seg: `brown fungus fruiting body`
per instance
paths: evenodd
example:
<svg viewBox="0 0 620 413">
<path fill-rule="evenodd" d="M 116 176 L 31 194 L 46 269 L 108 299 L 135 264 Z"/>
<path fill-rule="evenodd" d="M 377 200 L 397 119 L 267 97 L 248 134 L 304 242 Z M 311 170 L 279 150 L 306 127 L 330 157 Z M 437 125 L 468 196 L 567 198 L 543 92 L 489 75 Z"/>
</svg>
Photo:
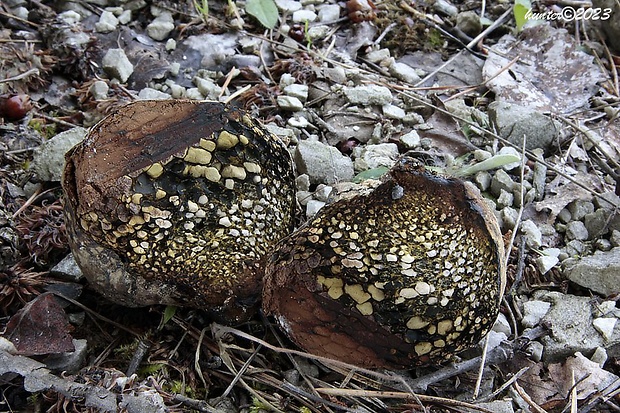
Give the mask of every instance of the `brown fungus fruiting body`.
<svg viewBox="0 0 620 413">
<path fill-rule="evenodd" d="M 263 302 L 264 311 L 273 315 L 290 338 L 307 352 L 366 367 L 409 368 L 414 366 L 441 362 L 476 343 L 489 331 L 498 313 L 505 282 L 503 239 L 494 215 L 472 185 L 459 180 L 434 175 L 405 157 L 374 190 L 329 204 L 299 230 L 279 243 L 267 264 Z"/>
<path fill-rule="evenodd" d="M 263 259 L 277 241 L 291 232 L 294 218 L 294 178 L 292 160 L 284 144 L 254 121 L 248 114 L 221 103 L 172 100 L 134 102 L 105 118 L 91 130 L 85 140 L 67 154 L 62 186 L 65 192 L 65 212 L 71 247 L 77 262 L 92 285 L 107 298 L 127 306 L 158 304 L 180 305 L 202 308 L 230 322 L 247 318 L 255 306 L 262 287 Z"/>
</svg>

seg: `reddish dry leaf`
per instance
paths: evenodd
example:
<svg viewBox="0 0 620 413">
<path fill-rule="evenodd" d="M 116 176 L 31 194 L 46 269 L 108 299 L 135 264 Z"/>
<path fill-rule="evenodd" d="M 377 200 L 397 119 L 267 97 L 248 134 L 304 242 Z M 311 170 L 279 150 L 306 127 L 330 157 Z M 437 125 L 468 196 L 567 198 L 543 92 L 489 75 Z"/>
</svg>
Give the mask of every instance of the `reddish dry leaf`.
<svg viewBox="0 0 620 413">
<path fill-rule="evenodd" d="M 10 319 L 6 329 L 5 336 L 15 345 L 19 354 L 29 356 L 33 355 L 56 354 L 75 350 L 70 332 L 72 328 L 68 321 L 65 313 L 52 294 L 46 292 L 30 302 Z"/>
</svg>

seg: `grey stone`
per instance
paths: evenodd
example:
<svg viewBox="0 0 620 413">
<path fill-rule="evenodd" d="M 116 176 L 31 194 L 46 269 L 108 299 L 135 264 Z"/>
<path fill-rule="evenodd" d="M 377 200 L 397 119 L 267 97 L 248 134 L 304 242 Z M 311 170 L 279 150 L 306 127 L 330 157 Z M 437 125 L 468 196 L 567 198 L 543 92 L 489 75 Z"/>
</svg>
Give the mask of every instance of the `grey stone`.
<svg viewBox="0 0 620 413">
<path fill-rule="evenodd" d="M 133 72 L 134 68 L 132 64 L 127 57 L 125 53 L 122 49 L 109 49 L 102 61 L 102 65 L 105 72 L 110 76 L 119 80 L 123 83 L 126 82 Z"/>
<path fill-rule="evenodd" d="M 81 21 L 82 18 L 80 14 L 73 10 L 68 10 L 58 14 L 58 19 L 65 23 L 69 25 L 73 25 Z"/>
<path fill-rule="evenodd" d="M 559 127 L 552 119 L 533 109 L 505 102 L 496 102 L 489 104 L 489 116 L 491 121 L 498 130 L 500 135 L 518 147 L 522 147 L 524 135 L 526 138 L 526 148 L 530 150 L 541 148 L 547 151 L 559 135 Z"/>
<path fill-rule="evenodd" d="M 393 62 L 388 68 L 389 73 L 397 79 L 412 85 L 418 83 L 421 79 L 414 68 L 404 63 L 397 62 Z"/>
<path fill-rule="evenodd" d="M 542 234 L 537 224 L 530 220 L 526 220 L 521 223 L 521 232 L 524 234 L 527 246 L 531 248 L 540 248 L 542 244 Z"/>
<path fill-rule="evenodd" d="M 559 262 L 559 258 L 556 256 L 541 255 L 543 256 L 538 257 L 535 262 L 536 262 L 537 267 L 541 273 L 541 274 L 545 274 Z"/>
<path fill-rule="evenodd" d="M 280 10 L 285 12 L 292 13 L 294 12 L 302 9 L 302 5 L 300 1 L 288 0 L 275 0 L 276 5 Z"/>
<path fill-rule="evenodd" d="M 178 76 L 181 67 L 180 63 L 176 62 L 174 62 L 170 64 L 170 66 L 169 71 L 172 76 Z"/>
<path fill-rule="evenodd" d="M 607 341 L 611 340 L 617 320 L 617 318 L 613 317 L 602 317 L 596 318 L 592 321 L 594 327 L 603 337 Z"/>
<path fill-rule="evenodd" d="M 480 149 L 476 149 L 473 153 L 474 159 L 479 162 L 481 162 L 492 157 L 492 154 L 488 151 Z"/>
<path fill-rule="evenodd" d="M 89 93 L 92 95 L 95 100 L 104 100 L 108 98 L 108 94 L 109 88 L 108 84 L 104 81 L 99 80 L 92 83 L 89 89 Z"/>
<path fill-rule="evenodd" d="M 57 373 L 64 372 L 71 374 L 78 372 L 84 363 L 87 352 L 87 340 L 83 339 L 73 339 L 75 351 L 51 355 L 45 358 L 44 362 L 47 368 Z"/>
<path fill-rule="evenodd" d="M 281 109 L 296 112 L 302 110 L 304 107 L 303 103 L 297 98 L 291 96 L 281 95 L 277 97 L 277 104 Z"/>
<path fill-rule="evenodd" d="M 495 413 L 514 413 L 513 404 L 511 400 L 495 400 L 490 402 L 476 403 L 476 406 L 480 408 L 486 409 Z M 470 410 L 464 409 L 469 412 Z"/>
<path fill-rule="evenodd" d="M 383 113 L 386 118 L 391 119 L 401 120 L 405 117 L 406 113 L 403 109 L 398 106 L 391 104 L 387 104 L 382 107 L 382 109 Z"/>
<path fill-rule="evenodd" d="M 433 7 L 437 12 L 450 16 L 456 16 L 458 12 L 458 8 L 450 2 L 446 0 L 438 0 L 433 3 Z"/>
<path fill-rule="evenodd" d="M 326 38 L 332 31 L 331 27 L 327 25 L 315 25 L 317 26 L 312 26 L 308 28 L 307 33 L 307 37 L 312 41 L 320 40 Z"/>
<path fill-rule="evenodd" d="M 75 282 L 79 282 L 83 277 L 82 271 L 77 264 L 74 258 L 72 253 L 70 253 L 64 258 L 50 270 L 51 274 L 55 275 L 67 280 Z"/>
<path fill-rule="evenodd" d="M 544 348 L 543 344 L 537 341 L 531 341 L 527 346 L 525 351 L 529 358 L 535 362 L 540 362 L 542 359 L 544 352 Z"/>
<path fill-rule="evenodd" d="M 327 202 L 331 193 L 333 189 L 332 187 L 327 185 L 321 184 L 319 184 L 316 189 L 314 193 L 315 198 L 320 201 Z"/>
<path fill-rule="evenodd" d="M 368 145 L 364 146 L 361 151 L 360 156 L 355 159 L 355 169 L 359 171 L 370 169 L 374 169 L 383 166 L 390 168 L 394 165 L 399 154 L 397 145 L 392 143 L 381 143 L 383 144 Z"/>
<path fill-rule="evenodd" d="M 540 202 L 543 199 L 545 190 L 546 183 L 547 167 L 543 164 L 539 162 L 536 162 L 533 172 L 532 179 L 532 184 L 535 191 L 535 199 Z"/>
<path fill-rule="evenodd" d="M 612 245 L 611 241 L 608 240 L 603 238 L 602 238 L 595 240 L 595 246 L 597 250 L 603 251 L 607 251 L 611 250 L 613 246 Z"/>
<path fill-rule="evenodd" d="M 505 334 L 507 338 L 508 337 L 512 334 L 512 330 L 511 326 L 506 317 L 503 313 L 500 313 L 497 319 L 492 328 L 492 330 L 501 333 Z"/>
<path fill-rule="evenodd" d="M 166 41 L 165 46 L 165 50 L 168 51 L 172 51 L 176 49 L 177 45 L 177 43 L 175 39 L 170 38 Z"/>
<path fill-rule="evenodd" d="M 114 31 L 117 27 L 119 23 L 118 19 L 114 15 L 114 14 L 108 11 L 103 11 L 100 16 L 99 21 L 95 25 L 95 30 L 100 33 L 108 33 Z"/>
<path fill-rule="evenodd" d="M 292 116 L 288 119 L 287 124 L 288 125 L 292 127 L 302 129 L 307 128 L 310 124 L 310 123 L 306 117 L 302 115 L 295 115 L 297 116 Z"/>
<path fill-rule="evenodd" d="M 365 58 L 372 63 L 378 64 L 379 63 L 384 60 L 388 59 L 391 55 L 389 49 L 379 49 L 377 50 L 373 50 L 366 54 Z"/>
<path fill-rule="evenodd" d="M 420 137 L 417 131 L 415 130 L 411 130 L 411 131 L 403 135 L 399 138 L 400 142 L 408 149 L 412 149 L 420 145 Z"/>
<path fill-rule="evenodd" d="M 346 73 L 343 67 L 338 66 L 336 67 L 328 68 L 324 68 L 323 71 L 325 78 L 331 81 L 336 84 L 343 84 L 346 80 Z M 310 94 L 310 88 L 309 91 Z"/>
<path fill-rule="evenodd" d="M 611 211 L 600 208 L 593 212 L 585 215 L 584 220 L 584 224 L 588 231 L 589 235 L 593 238 L 595 238 L 606 234 L 608 230 L 608 226 L 611 222 L 610 218 Z"/>
<path fill-rule="evenodd" d="M 309 218 L 313 217 L 326 203 L 322 201 L 312 199 L 307 202 L 306 207 L 306 217 Z"/>
<path fill-rule="evenodd" d="M 199 90 L 198 88 L 187 88 L 185 92 L 185 96 L 187 99 L 194 100 L 204 100 L 205 98 Z"/>
<path fill-rule="evenodd" d="M 160 41 L 166 39 L 175 27 L 174 25 L 174 21 L 171 14 L 168 12 L 164 12 L 154 19 L 151 23 L 147 25 L 146 30 L 148 36 L 155 40 Z"/>
<path fill-rule="evenodd" d="M 292 19 L 294 23 L 314 22 L 317 18 L 317 14 L 310 10 L 305 9 L 301 9 L 294 12 L 293 11 Z"/>
<path fill-rule="evenodd" d="M 537 299 L 549 302 L 552 306 L 540 322 L 551 327 L 550 335 L 540 338 L 545 347 L 544 362 L 551 362 L 561 361 L 577 352 L 588 354 L 593 352 L 598 347 L 610 348 L 617 345 L 620 340 L 620 335 L 616 332 L 611 340 L 605 340 L 592 324 L 593 318 L 592 314 L 596 303 L 589 297 L 582 297 L 556 292 L 548 292 L 540 291 L 534 294 Z"/>
<path fill-rule="evenodd" d="M 498 206 L 504 208 L 502 207 L 512 206 L 514 199 L 514 198 L 513 194 L 502 189 L 498 198 L 497 201 Z"/>
<path fill-rule="evenodd" d="M 459 29 L 466 34 L 472 37 L 474 37 L 480 33 L 482 29 L 482 26 L 479 15 L 473 11 L 466 11 L 459 13 L 456 17 L 456 24 Z"/>
<path fill-rule="evenodd" d="M 170 93 L 173 98 L 178 99 L 186 96 L 186 88 L 180 85 L 173 83 L 169 85 L 170 89 Z"/>
<path fill-rule="evenodd" d="M 283 91 L 286 95 L 294 97 L 298 99 L 302 102 L 306 101 L 308 97 L 308 92 L 309 90 L 308 85 L 295 83 L 286 86 Z"/>
<path fill-rule="evenodd" d="M 571 213 L 570 212 L 567 208 L 563 208 L 557 216 L 558 221 L 565 224 L 571 221 L 572 217 Z"/>
<path fill-rule="evenodd" d="M 595 206 L 598 208 L 609 209 L 613 209 L 616 207 L 620 207 L 620 197 L 613 192 L 603 192 L 599 197 L 594 198 Z"/>
<path fill-rule="evenodd" d="M 141 90 L 138 94 L 138 98 L 141 100 L 164 100 L 169 99 L 172 97 L 168 94 L 152 88 L 146 87 Z"/>
<path fill-rule="evenodd" d="M 487 191 L 490 187 L 492 179 L 492 178 L 491 174 L 487 171 L 479 171 L 474 177 L 474 181 L 482 192 Z"/>
<path fill-rule="evenodd" d="M 588 246 L 582 241 L 578 240 L 572 240 L 566 243 L 565 250 L 569 257 L 575 257 L 582 256 L 587 254 L 589 250 Z"/>
<path fill-rule="evenodd" d="M 64 154 L 75 145 L 83 140 L 87 133 L 87 130 L 81 127 L 77 127 L 60 133 L 45 142 L 35 150 L 31 167 L 41 181 L 53 182 L 61 180 L 63 170 L 64 170 L 65 161 Z"/>
<path fill-rule="evenodd" d="M 210 79 L 206 79 L 201 77 L 196 76 L 193 78 L 193 82 L 196 86 L 200 92 L 206 99 L 217 100 L 222 91 L 222 88 Z"/>
<path fill-rule="evenodd" d="M 340 18 L 340 6 L 336 4 L 329 4 L 321 7 L 318 12 L 318 17 L 321 22 L 334 22 Z"/>
<path fill-rule="evenodd" d="M 123 10 L 121 14 L 118 16 L 118 20 L 120 24 L 125 25 L 132 21 L 132 11 L 130 10 Z"/>
<path fill-rule="evenodd" d="M 300 190 L 296 192 L 296 194 L 297 202 L 302 206 L 306 206 L 309 201 L 313 199 L 313 193 L 308 191 Z"/>
<path fill-rule="evenodd" d="M 501 194 L 502 189 L 512 193 L 516 186 L 516 185 L 510 175 L 502 169 L 498 169 L 493 176 L 490 187 L 493 195 L 498 196 Z"/>
<path fill-rule="evenodd" d="M 608 359 L 607 351 L 602 347 L 597 347 L 594 352 L 592 356 L 590 358 L 591 361 L 597 363 L 602 368 Z"/>
<path fill-rule="evenodd" d="M 349 102 L 354 104 L 369 105 L 373 104 L 380 105 L 385 105 L 391 103 L 392 99 L 391 91 L 387 87 L 376 85 L 362 85 L 364 86 L 346 87 L 343 90 L 345 96 Z"/>
<path fill-rule="evenodd" d="M 584 257 L 580 259 L 568 259 L 563 262 L 565 276 L 570 280 L 597 293 L 607 296 L 620 292 L 620 247 L 616 247 L 609 251 L 599 251 L 592 255 Z"/>
<path fill-rule="evenodd" d="M 304 140 L 299 142 L 296 148 L 294 157 L 297 169 L 300 173 L 304 173 L 308 175 L 311 183 L 320 183 L 333 184 L 337 182 L 350 181 L 354 174 L 353 163 L 350 158 L 345 156 L 340 153 L 337 148 L 329 146 L 317 141 L 308 140 Z"/>
<path fill-rule="evenodd" d="M 595 211 L 594 205 L 591 201 L 578 199 L 572 202 L 568 205 L 568 209 L 570 212 L 573 220 L 582 220 L 587 214 L 591 213 Z"/>
<path fill-rule="evenodd" d="M 307 174 L 301 174 L 297 176 L 296 181 L 296 185 L 298 190 L 301 191 L 309 191 L 310 187 L 310 182 L 309 178 Z"/>
<path fill-rule="evenodd" d="M 518 218 L 518 211 L 510 207 L 506 207 L 501 210 L 501 222 L 505 229 L 514 229 Z"/>
<path fill-rule="evenodd" d="M 620 245 L 620 231 L 618 230 L 613 230 L 610 237 L 610 241 L 613 247 L 619 247 Z"/>
<path fill-rule="evenodd" d="M 567 224 L 566 229 L 566 237 L 570 240 L 574 239 L 583 241 L 588 239 L 588 231 L 586 227 L 583 222 L 579 221 L 572 221 Z"/>
<path fill-rule="evenodd" d="M 551 307 L 551 303 L 545 301 L 535 300 L 524 302 L 523 307 L 523 317 L 521 322 L 524 327 L 533 327 L 537 326 L 542 319 L 547 313 Z"/>
</svg>

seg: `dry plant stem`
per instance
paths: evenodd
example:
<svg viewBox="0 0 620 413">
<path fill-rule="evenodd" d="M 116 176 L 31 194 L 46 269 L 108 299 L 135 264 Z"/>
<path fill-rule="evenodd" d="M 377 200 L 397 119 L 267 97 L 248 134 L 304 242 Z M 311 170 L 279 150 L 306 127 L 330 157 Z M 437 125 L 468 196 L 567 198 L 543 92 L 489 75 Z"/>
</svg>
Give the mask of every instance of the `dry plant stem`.
<svg viewBox="0 0 620 413">
<path fill-rule="evenodd" d="M 172 395 L 172 400 L 183 404 L 193 409 L 197 410 L 201 412 L 212 413 L 224 413 L 222 410 L 214 408 L 205 401 L 201 400 L 192 399 L 183 395 L 177 394 Z"/>
<path fill-rule="evenodd" d="M 204 327 L 201 331 L 196 348 L 195 352 L 194 363 L 194 368 L 201 380 L 205 389 L 208 388 L 206 381 L 203 375 L 202 370 L 200 366 L 200 358 L 202 343 L 203 340 L 208 327 Z"/>
<path fill-rule="evenodd" d="M 26 208 L 30 206 L 41 193 L 41 188 L 39 185 L 34 192 L 18 210 L 12 215 L 12 219 L 16 219 Z"/>
<path fill-rule="evenodd" d="M 57 123 L 64 126 L 69 128 L 73 128 L 78 127 L 78 125 L 59 119 L 45 114 L 38 111 L 33 111 L 33 114 L 36 116 L 52 122 Z"/>
<path fill-rule="evenodd" d="M 310 389 L 312 389 L 316 398 L 319 394 L 314 391 L 314 387 L 312 382 L 301 367 L 295 358 L 291 354 L 287 354 L 288 359 L 306 383 Z M 280 336 L 276 331 L 273 326 L 267 319 L 261 311 L 260 315 L 264 325 L 268 326 L 272 334 L 277 340 L 280 347 L 284 347 L 283 341 Z M 329 413 L 332 410 L 328 409 Z"/>
<path fill-rule="evenodd" d="M 340 411 L 356 412 L 358 410 L 353 410 L 349 408 L 329 401 L 317 395 L 308 392 L 288 382 L 282 381 L 281 388 L 287 391 L 298 395 L 314 403 L 321 404 L 327 407 L 331 407 L 337 409 Z M 314 388 L 312 389 L 316 391 L 318 389 Z"/>
<path fill-rule="evenodd" d="M 548 413 L 543 409 L 536 403 L 532 400 L 532 399 L 518 383 L 518 381 L 514 381 L 512 384 L 513 387 L 517 392 L 523 399 L 532 409 L 535 413 Z"/>
<path fill-rule="evenodd" d="M 588 132 L 590 132 L 582 126 L 562 116 L 558 116 L 558 118 L 568 125 L 582 134 L 602 155 L 606 158 L 608 162 L 614 165 L 614 167 L 620 169 L 620 164 L 605 151 L 603 149 L 599 144 L 599 143 L 592 139 Z"/>
<path fill-rule="evenodd" d="M 369 398 L 367 397 L 402 399 L 412 399 L 412 396 L 408 393 L 403 392 L 385 391 L 358 390 L 354 389 L 324 388 L 317 388 L 316 390 L 320 393 L 336 396 L 360 397 Z M 493 413 L 492 411 L 473 404 L 461 401 L 432 396 L 418 395 L 419 400 L 423 402 L 454 407 L 473 409 L 480 412 L 487 413 Z"/>
<path fill-rule="evenodd" d="M 510 14 L 512 14 L 512 9 L 508 9 L 492 24 L 477 36 L 468 43 L 465 50 L 469 50 L 490 33 L 493 31 L 507 19 Z M 416 87 L 423 85 L 426 81 L 434 76 L 450 64 L 462 54 L 464 50 L 460 50 L 460 51 L 447 61 L 414 85 Z"/>
<path fill-rule="evenodd" d="M 620 411 L 620 408 L 615 404 L 611 403 L 611 399 L 616 397 L 620 393 L 620 389 L 616 387 L 620 379 L 616 379 L 613 383 L 609 385 L 609 386 L 586 405 L 581 407 L 580 413 L 589 413 L 590 411 L 601 403 L 605 403 L 606 404 L 615 411 Z M 615 389 L 610 392 L 606 389 Z"/>
<path fill-rule="evenodd" d="M 82 309 L 92 316 L 116 327 L 136 337 L 141 337 L 138 333 L 104 316 L 103 316 L 87 307 L 79 302 L 62 294 L 58 292 L 54 292 L 53 294 L 65 300 L 66 300 Z"/>
<path fill-rule="evenodd" d="M 255 350 L 246 361 L 238 371 L 235 376 L 231 381 L 229 385 L 223 393 L 221 397 L 227 397 L 237 383 L 245 373 L 253 360 L 263 346 L 259 344 Z"/>
<path fill-rule="evenodd" d="M 613 80 L 613 85 L 614 91 L 616 96 L 620 96 L 620 88 L 619 84 L 618 75 L 612 54 L 603 38 L 598 31 L 597 33 L 599 38 L 599 42 L 603 45 L 605 51 L 605 55 L 610 65 L 610 70 L 611 76 Z M 594 49 L 593 51 L 595 56 L 600 67 L 605 68 L 600 61 L 600 58 Z"/>
<path fill-rule="evenodd" d="M 516 373 L 508 380 L 492 393 L 485 396 L 477 400 L 479 403 L 486 402 L 493 400 L 506 389 L 511 386 L 514 381 L 515 381 L 531 368 L 528 366 L 522 368 Z"/>
<path fill-rule="evenodd" d="M 475 358 L 454 364 L 419 378 L 413 379 L 404 379 L 409 386 L 415 391 L 425 392 L 430 385 L 455 376 L 465 372 L 475 369 L 480 365 L 482 357 L 480 356 Z M 503 363 L 512 358 L 514 350 L 515 342 L 505 343 L 501 344 L 490 351 L 487 355 L 487 360 L 489 364 L 494 365 Z"/>
<path fill-rule="evenodd" d="M 222 85 L 220 95 L 219 93 L 218 98 L 221 98 L 227 90 L 228 87 L 234 75 L 234 73 L 237 69 L 234 65 L 229 71 L 226 77 L 224 84 Z"/>
<path fill-rule="evenodd" d="M 235 377 L 234 379 L 242 385 L 245 390 L 255 397 L 262 403 L 266 406 L 271 410 L 280 413 L 285 413 L 278 409 L 274 406 L 267 400 L 255 389 L 248 385 L 239 372 L 235 367 L 234 362 L 230 356 L 227 351 L 227 346 L 222 340 L 218 340 L 218 344 L 220 349 L 220 357 L 223 363 Z M 211 327 L 213 332 L 216 337 L 221 331 L 216 330 L 215 323 Z"/>
<path fill-rule="evenodd" d="M 484 373 L 484 368 L 486 364 L 486 360 L 487 356 L 490 337 L 490 335 L 487 335 L 484 341 L 484 345 L 480 361 L 480 366 L 478 372 L 474 390 L 472 398 L 477 399 L 479 394 L 482 381 Z"/>
<path fill-rule="evenodd" d="M 126 376 L 129 377 L 136 373 L 140 364 L 150 348 L 151 347 L 150 340 L 146 339 L 146 337 L 141 337 L 138 341 L 136 350 L 133 355 L 126 372 Z M 149 337 L 152 334 L 148 334 Z"/>
<path fill-rule="evenodd" d="M 524 151 L 528 157 L 544 165 L 549 169 L 588 192 L 597 198 L 605 202 L 615 208 L 620 208 L 620 205 L 615 204 L 590 188 L 572 177 L 529 150 Z M 474 122 L 451 113 L 446 110 L 424 100 L 420 97 L 414 94 L 403 91 L 402 94 L 424 105 L 429 107 L 468 125 L 478 127 Z M 496 133 L 489 130 L 484 130 L 488 135 L 500 141 L 503 145 L 515 148 L 516 146 Z"/>
<path fill-rule="evenodd" d="M 37 68 L 34 68 L 30 69 L 25 72 L 15 76 L 4 79 L 0 79 L 0 83 L 5 83 L 20 80 L 30 76 L 34 76 L 39 75 L 39 71 Z"/>
<path fill-rule="evenodd" d="M 12 355 L 4 351 L 0 350 L 0 376 L 6 373 L 14 373 L 24 378 L 25 389 L 33 394 L 50 390 L 61 394 L 69 399 L 83 402 L 85 406 L 94 408 L 101 412 L 118 412 L 120 408 L 119 404 L 125 404 L 124 398 L 129 395 L 116 394 L 103 387 L 79 383 L 58 377 L 50 372 L 45 365 L 29 358 L 21 356 Z M 142 399 L 146 402 L 149 396 L 144 395 L 131 395 L 131 398 L 137 398 Z"/>
</svg>

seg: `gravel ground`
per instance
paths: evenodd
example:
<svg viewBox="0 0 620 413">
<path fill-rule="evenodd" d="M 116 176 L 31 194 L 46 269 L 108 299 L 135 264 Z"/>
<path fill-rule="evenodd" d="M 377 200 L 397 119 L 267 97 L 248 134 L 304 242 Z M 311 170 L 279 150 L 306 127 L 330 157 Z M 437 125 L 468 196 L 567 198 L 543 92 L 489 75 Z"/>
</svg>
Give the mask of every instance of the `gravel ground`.
<svg viewBox="0 0 620 413">
<path fill-rule="evenodd" d="M 271 31 L 258 21 L 251 2 L 151 3 L 140 1 L 45 2 L 12 0 L 0 3 L 0 150 L 2 155 L 0 196 L 0 340 L 0 410 L 7 411 L 204 411 L 208 412 L 311 411 L 391 412 L 454 409 L 458 411 L 615 411 L 619 409 L 620 310 L 616 304 L 620 287 L 620 130 L 618 80 L 620 6 L 594 2 L 596 7 L 610 7 L 611 20 L 572 22 L 557 20 L 516 31 L 511 2 L 487 5 L 483 20 L 479 2 L 372 3 L 366 0 L 339 2 L 277 0 L 275 14 L 262 2 L 258 14 L 278 17 Z M 486 367 L 479 370 L 482 345 L 455 357 L 448 370 L 435 365 L 401 372 L 351 370 L 341 364 L 325 365 L 294 349 L 267 319 L 259 317 L 234 328 L 213 324 L 201 311 L 156 307 L 129 310 L 106 301 L 88 287 L 69 251 L 62 212 L 60 183 L 65 152 L 83 139 L 90 127 L 128 102 L 138 99 L 219 100 L 245 109 L 285 142 L 296 164 L 298 226 L 331 201 L 334 194 L 354 182 L 380 178 L 405 152 L 439 173 L 472 181 L 494 209 L 508 248 L 508 285 L 498 320 L 488 339 Z M 46 331 L 46 340 L 21 351 L 15 351 L 15 322 L 21 330 Z M 34 320 L 42 312 L 49 315 L 49 332 Z M 46 291 L 64 297 L 59 308 Z M 537 12 L 562 10 L 555 3 Z M 25 313 L 34 325 L 20 325 Z"/>
</svg>

